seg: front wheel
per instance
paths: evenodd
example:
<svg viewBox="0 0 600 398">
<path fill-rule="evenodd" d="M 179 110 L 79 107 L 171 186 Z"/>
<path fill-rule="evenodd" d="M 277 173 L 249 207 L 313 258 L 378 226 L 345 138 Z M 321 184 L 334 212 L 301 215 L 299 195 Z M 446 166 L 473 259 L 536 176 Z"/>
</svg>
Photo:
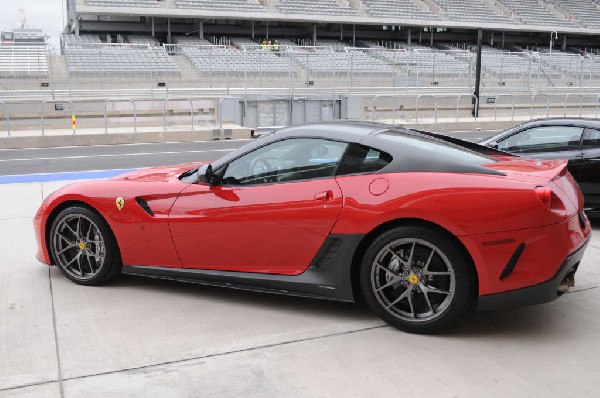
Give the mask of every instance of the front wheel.
<svg viewBox="0 0 600 398">
<path fill-rule="evenodd" d="M 474 278 L 468 263 L 455 243 L 445 235 L 435 230 L 418 226 L 404 226 L 387 231 L 375 239 L 369 247 L 362 261 L 360 273 L 360 284 L 369 307 L 385 321 L 396 328 L 413 333 L 431 333 L 449 324 L 465 311 L 474 294 Z"/>
<path fill-rule="evenodd" d="M 61 211 L 53 221 L 50 231 L 50 252 L 54 263 L 66 277 L 78 284 L 87 285 L 97 285 L 107 282 L 118 274 L 121 268 L 121 262 L 115 238 L 106 222 L 99 216 L 88 208 L 76 206 Z"/>
</svg>

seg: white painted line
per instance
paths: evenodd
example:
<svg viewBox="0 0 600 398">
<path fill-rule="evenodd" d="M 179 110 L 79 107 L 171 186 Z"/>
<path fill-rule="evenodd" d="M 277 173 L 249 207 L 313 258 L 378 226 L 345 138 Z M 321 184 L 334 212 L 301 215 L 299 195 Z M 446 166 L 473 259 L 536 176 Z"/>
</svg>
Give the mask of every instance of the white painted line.
<svg viewBox="0 0 600 398">
<path fill-rule="evenodd" d="M 149 146 L 156 145 L 175 144 L 179 144 L 183 145 L 200 143 L 205 144 L 215 144 L 227 142 L 233 142 L 231 143 L 240 142 L 255 141 L 255 139 L 235 139 L 237 140 L 219 141 L 187 141 L 183 142 L 179 141 L 171 142 L 159 142 L 161 143 L 153 142 L 136 143 L 118 144 L 110 144 L 88 145 L 80 145 L 66 146 L 54 147 L 34 148 L 12 149 L 0 149 L 0 153 L 7 151 L 40 150 L 58 150 L 63 149 L 84 148 L 107 147 L 135 146 Z"/>
<path fill-rule="evenodd" d="M 174 151 L 152 152 L 131 153 L 119 154 L 109 154 L 87 155 L 69 156 L 51 157 L 29 158 L 7 159 L 0 159 L 0 162 L 21 162 L 25 161 L 46 160 L 59 160 L 74 159 L 97 158 L 122 157 L 127 156 L 145 156 L 167 154 L 201 153 L 222 152 L 230 152 L 236 150 L 237 148 L 231 149 L 220 149 L 208 150 L 186 151 Z"/>
</svg>

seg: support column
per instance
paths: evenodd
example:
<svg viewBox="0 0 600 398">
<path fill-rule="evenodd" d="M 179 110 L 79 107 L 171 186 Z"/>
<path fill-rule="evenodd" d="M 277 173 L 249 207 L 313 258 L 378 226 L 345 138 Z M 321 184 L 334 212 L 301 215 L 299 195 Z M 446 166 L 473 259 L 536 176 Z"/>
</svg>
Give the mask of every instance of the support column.
<svg viewBox="0 0 600 398">
<path fill-rule="evenodd" d="M 431 28 L 430 26 L 430 47 L 433 47 L 434 41 L 434 28 Z"/>
<path fill-rule="evenodd" d="M 343 41 L 343 24 L 341 24 L 340 27 L 340 41 Z"/>
<path fill-rule="evenodd" d="M 155 17 L 152 17 L 151 20 L 151 28 L 152 36 L 155 37 Z"/>
<path fill-rule="evenodd" d="M 198 25 L 199 39 L 204 39 L 204 22 L 205 21 L 201 20 Z"/>
<path fill-rule="evenodd" d="M 255 22 L 253 19 L 251 22 L 251 35 L 252 39 L 255 39 Z"/>
<path fill-rule="evenodd" d="M 316 46 L 317 40 L 317 25 L 313 25 L 313 46 Z"/>
<path fill-rule="evenodd" d="M 269 38 L 269 21 L 266 21 L 266 39 L 268 42 Z"/>
<path fill-rule="evenodd" d="M 483 30 L 478 28 L 477 35 L 477 45 L 476 68 L 476 73 L 475 90 L 474 95 L 478 100 L 473 99 L 473 111 L 472 113 L 474 117 L 478 117 L 479 115 L 480 90 L 481 80 L 482 58 L 482 50 Z"/>
<path fill-rule="evenodd" d="M 502 49 L 504 49 L 505 45 L 505 32 L 502 32 Z"/>
<path fill-rule="evenodd" d="M 490 41 L 490 46 L 494 46 L 494 32 L 491 32 Z"/>
<path fill-rule="evenodd" d="M 567 43 L 567 38 L 566 33 L 565 36 L 564 34 L 562 38 L 561 49 L 562 51 L 566 51 Z"/>
<path fill-rule="evenodd" d="M 168 44 L 172 44 L 171 31 L 171 23 L 170 18 L 167 18 L 167 42 Z"/>
<path fill-rule="evenodd" d="M 407 32 L 407 44 L 410 46 L 412 43 L 412 30 L 409 28 Z"/>
<path fill-rule="evenodd" d="M 353 28 L 352 33 L 353 31 L 352 44 L 354 46 L 356 46 L 356 26 L 357 25 L 353 24 Z"/>
</svg>

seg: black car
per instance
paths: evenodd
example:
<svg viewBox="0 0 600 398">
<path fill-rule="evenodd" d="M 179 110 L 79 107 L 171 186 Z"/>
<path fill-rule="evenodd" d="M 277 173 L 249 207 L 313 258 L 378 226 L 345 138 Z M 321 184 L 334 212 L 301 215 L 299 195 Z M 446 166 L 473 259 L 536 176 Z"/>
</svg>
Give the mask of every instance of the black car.
<svg viewBox="0 0 600 398">
<path fill-rule="evenodd" d="M 481 144 L 525 157 L 544 159 L 568 159 L 569 163 L 568 168 L 578 183 L 585 197 L 585 206 L 587 211 L 600 212 L 600 120 L 596 119 L 568 118 L 557 118 L 535 120 L 519 125 L 490 138 L 483 140 Z"/>
</svg>

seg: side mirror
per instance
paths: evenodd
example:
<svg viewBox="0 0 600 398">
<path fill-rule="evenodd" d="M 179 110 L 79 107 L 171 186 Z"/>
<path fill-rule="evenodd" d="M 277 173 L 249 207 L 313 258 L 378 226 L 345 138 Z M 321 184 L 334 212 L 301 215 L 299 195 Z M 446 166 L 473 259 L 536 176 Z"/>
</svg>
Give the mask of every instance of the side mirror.
<svg viewBox="0 0 600 398">
<path fill-rule="evenodd" d="M 214 176 L 212 165 L 209 164 L 206 169 L 205 174 L 205 180 L 208 184 L 213 185 L 214 185 L 215 181 L 215 174 Z"/>
<path fill-rule="evenodd" d="M 499 145 L 500 144 L 496 141 L 493 141 L 489 143 L 488 144 L 489 147 L 494 149 L 498 149 Z"/>
</svg>

